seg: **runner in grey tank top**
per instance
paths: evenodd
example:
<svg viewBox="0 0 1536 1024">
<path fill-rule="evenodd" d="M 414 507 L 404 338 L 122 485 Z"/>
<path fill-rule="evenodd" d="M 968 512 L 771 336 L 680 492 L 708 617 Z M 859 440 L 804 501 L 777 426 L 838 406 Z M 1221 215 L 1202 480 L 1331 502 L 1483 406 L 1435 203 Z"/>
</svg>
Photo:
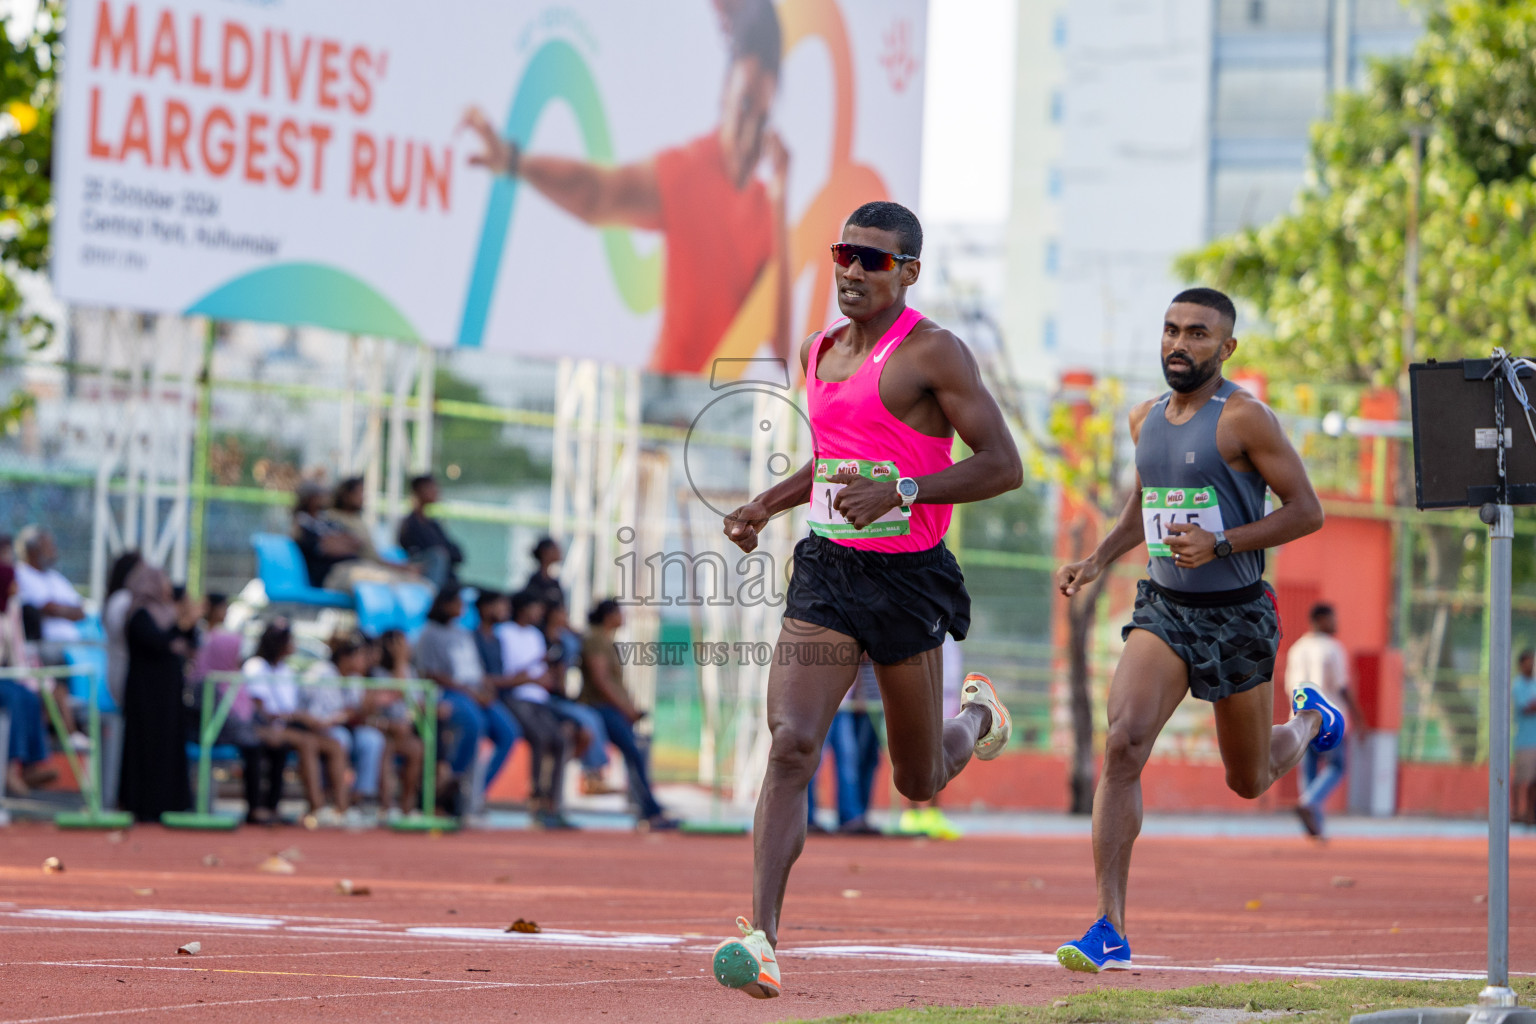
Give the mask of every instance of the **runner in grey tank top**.
<svg viewBox="0 0 1536 1024">
<path fill-rule="evenodd" d="M 1167 527 L 1173 523 L 1194 523 L 1214 534 L 1264 518 L 1266 484 L 1260 472 L 1232 470 L 1217 448 L 1217 426 L 1229 397 L 1239 388 L 1224 380 L 1210 399 L 1183 424 L 1168 423 L 1167 412 L 1171 391 L 1158 398 L 1146 415 L 1136 447 L 1136 466 L 1141 485 L 1143 524 L 1149 552 L 1149 575 L 1157 585 L 1174 591 L 1197 592 L 1229 591 L 1252 586 L 1262 578 L 1265 562 L 1264 550 L 1233 551 L 1230 555 L 1191 569 L 1176 566 L 1166 540 L 1174 535 Z"/>
<path fill-rule="evenodd" d="M 1132 962 L 1125 918 L 1125 895 L 1133 843 L 1141 828 L 1140 774 L 1161 730 L 1187 694 L 1211 702 L 1228 786 L 1241 797 L 1255 799 L 1300 762 L 1309 744 L 1319 753 L 1343 741 L 1343 717 L 1312 688 L 1298 688 L 1290 722 L 1273 726 L 1273 669 L 1280 632 L 1274 595 L 1262 578 L 1265 550 L 1321 528 L 1323 512 L 1298 456 L 1272 413 L 1253 396 L 1222 378 L 1222 365 L 1235 351 L 1235 309 L 1225 294 L 1200 287 L 1177 295 L 1164 317 L 1161 348 L 1163 373 L 1172 391 L 1133 410 L 1130 426 L 1136 444 L 1137 486 L 1117 523 L 1088 559 L 1062 567 L 1056 580 L 1068 598 L 1099 577 L 1115 560 L 1146 543 L 1150 578 L 1140 581 L 1132 620 L 1122 630 L 1126 644 L 1109 690 L 1104 763 L 1094 804 L 1093 840 L 1099 916 L 1082 938 L 1058 947 L 1058 960 L 1071 970 L 1129 969 Z M 1282 504 L 1272 514 L 1265 511 L 1265 490 L 1272 490 Z"/>
</svg>

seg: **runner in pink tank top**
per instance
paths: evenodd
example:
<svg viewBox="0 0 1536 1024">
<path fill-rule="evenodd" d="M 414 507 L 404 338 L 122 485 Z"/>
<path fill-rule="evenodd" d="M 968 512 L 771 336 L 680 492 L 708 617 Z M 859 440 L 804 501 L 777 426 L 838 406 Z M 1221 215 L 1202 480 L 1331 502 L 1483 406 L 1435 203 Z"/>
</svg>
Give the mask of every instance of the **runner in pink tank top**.
<svg viewBox="0 0 1536 1024">
<path fill-rule="evenodd" d="M 969 627 L 970 603 L 959 566 L 943 542 L 953 504 L 980 501 L 1020 486 L 1023 467 L 1000 409 L 982 382 L 974 357 L 959 339 L 906 305 L 906 289 L 918 280 L 922 230 L 914 214 L 896 203 L 875 201 L 853 212 L 833 253 L 838 306 L 846 319 L 806 340 L 801 353 L 815 454 L 809 464 L 726 517 L 725 533 L 747 553 L 756 548 L 758 531 L 772 516 L 806 504 L 810 535 L 799 542 L 767 693 L 771 749 L 756 812 L 753 919 L 737 918 L 743 937 L 720 943 L 711 960 L 718 981 L 760 999 L 778 995 L 781 985 L 775 947 L 780 909 L 791 868 L 804 844 L 807 822 L 806 789 L 837 706 L 854 681 L 863 652 L 873 661 L 884 704 L 893 780 L 909 800 L 928 801 L 974 757 L 985 760 L 999 755 L 1009 737 L 1010 719 L 991 682 L 980 673 L 965 677 L 958 716 L 943 719 L 941 646 L 947 634 L 963 641 Z M 950 457 L 956 435 L 973 453 L 958 463 Z"/>
</svg>

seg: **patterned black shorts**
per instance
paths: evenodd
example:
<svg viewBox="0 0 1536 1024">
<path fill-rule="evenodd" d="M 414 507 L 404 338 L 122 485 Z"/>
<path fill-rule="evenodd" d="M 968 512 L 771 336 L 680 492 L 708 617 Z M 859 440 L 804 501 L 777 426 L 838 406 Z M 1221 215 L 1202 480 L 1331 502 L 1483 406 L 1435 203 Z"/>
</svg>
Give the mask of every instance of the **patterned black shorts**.
<svg viewBox="0 0 1536 1024">
<path fill-rule="evenodd" d="M 1279 616 L 1272 589 L 1264 582 L 1260 596 L 1241 603 L 1204 607 L 1180 603 L 1145 579 L 1139 583 L 1132 621 L 1123 627 L 1122 639 L 1128 638 L 1132 630 L 1143 629 L 1162 639 L 1188 665 L 1190 693 L 1197 698 L 1213 702 L 1257 686 L 1272 678 L 1280 634 Z"/>
</svg>

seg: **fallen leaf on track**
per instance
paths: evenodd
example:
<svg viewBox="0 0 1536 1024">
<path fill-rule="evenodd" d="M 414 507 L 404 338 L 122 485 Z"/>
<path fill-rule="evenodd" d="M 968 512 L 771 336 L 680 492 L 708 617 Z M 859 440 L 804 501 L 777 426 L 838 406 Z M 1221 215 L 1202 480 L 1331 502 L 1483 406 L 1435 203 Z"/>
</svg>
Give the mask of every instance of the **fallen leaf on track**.
<svg viewBox="0 0 1536 1024">
<path fill-rule="evenodd" d="M 1260 900 L 1254 899 L 1255 900 L 1250 900 L 1245 903 L 1245 909 L 1252 911 L 1258 910 L 1261 908 L 1262 904 Z"/>
<path fill-rule="evenodd" d="M 155 894 L 155 890 L 152 888 L 133 888 L 131 890 L 134 895 L 139 896 L 151 896 Z"/>
<path fill-rule="evenodd" d="M 59 873 L 64 871 L 64 865 L 58 857 L 51 856 L 46 858 L 42 865 L 42 869 L 44 873 Z"/>
<path fill-rule="evenodd" d="M 293 864 L 279 856 L 270 856 L 261 862 L 257 867 L 258 872 L 287 875 L 296 874 L 296 869 Z"/>
<path fill-rule="evenodd" d="M 343 879 L 338 881 L 336 886 L 337 892 L 343 895 L 360 896 L 366 896 L 371 895 L 371 889 L 367 886 L 356 885 L 349 879 Z"/>
<path fill-rule="evenodd" d="M 200 952 L 201 946 L 200 941 L 193 941 L 179 947 L 177 950 L 178 955 L 194 955 Z"/>
<path fill-rule="evenodd" d="M 1335 887 L 1346 888 L 1355 886 L 1355 880 L 1351 877 L 1339 875 L 1332 878 L 1331 885 Z"/>
<path fill-rule="evenodd" d="M 519 918 L 505 929 L 506 932 L 529 933 L 538 933 L 542 930 L 538 924 L 531 920 L 527 920 Z"/>
<path fill-rule="evenodd" d="M 213 854 L 207 854 L 202 859 L 202 865 L 209 867 L 213 867 L 220 866 L 222 862 L 220 858 Z"/>
</svg>

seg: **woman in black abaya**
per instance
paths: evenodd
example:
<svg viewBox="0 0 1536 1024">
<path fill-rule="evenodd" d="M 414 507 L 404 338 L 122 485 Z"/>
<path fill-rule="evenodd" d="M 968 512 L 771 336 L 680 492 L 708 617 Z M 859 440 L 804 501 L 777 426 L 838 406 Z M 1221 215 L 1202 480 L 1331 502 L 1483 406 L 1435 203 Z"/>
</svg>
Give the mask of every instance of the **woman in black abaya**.
<svg viewBox="0 0 1536 1024">
<path fill-rule="evenodd" d="M 129 575 L 126 586 L 133 596 L 126 624 L 127 670 L 124 691 L 124 741 L 119 802 L 140 821 L 158 821 L 163 812 L 190 810 L 192 802 L 188 772 L 183 703 L 184 663 L 192 652 L 194 617 L 189 611 L 179 620 L 170 580 L 162 571 L 142 562 Z"/>
</svg>

